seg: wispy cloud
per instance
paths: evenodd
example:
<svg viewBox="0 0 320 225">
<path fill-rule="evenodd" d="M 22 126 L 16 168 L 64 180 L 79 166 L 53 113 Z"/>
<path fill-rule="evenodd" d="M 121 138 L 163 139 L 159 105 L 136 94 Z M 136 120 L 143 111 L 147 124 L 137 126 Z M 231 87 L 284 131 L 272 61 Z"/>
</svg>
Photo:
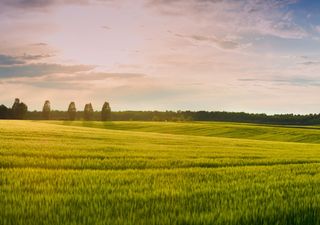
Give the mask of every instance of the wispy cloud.
<svg viewBox="0 0 320 225">
<path fill-rule="evenodd" d="M 54 55 L 46 54 L 35 54 L 37 55 L 31 54 L 24 54 L 20 56 L 14 56 L 10 55 L 0 54 L 0 66 L 1 66 L 20 65 L 25 64 L 30 61 L 35 61 L 48 58 L 53 56 Z"/>
<path fill-rule="evenodd" d="M 30 61 L 39 60 L 49 58 L 55 56 L 51 54 L 22 54 L 24 55 L 17 57 L 23 60 Z"/>
<path fill-rule="evenodd" d="M 107 86 L 107 89 L 114 89 L 120 88 L 126 86 L 133 88 L 142 84 L 147 83 L 152 84 L 149 77 L 145 74 L 127 73 L 116 73 L 94 72 L 90 71 L 86 72 L 78 72 L 70 73 L 70 71 L 67 73 L 57 73 L 51 74 L 49 73 L 41 76 L 31 77 L 20 76 L 18 77 L 8 77 L 1 79 L 2 84 L 15 84 L 26 85 L 31 87 L 44 88 L 56 90 L 64 89 L 75 90 L 86 90 L 90 91 L 95 90 L 99 92 Z"/>
<path fill-rule="evenodd" d="M 197 35 L 189 35 L 175 34 L 176 37 L 184 38 L 191 41 L 195 43 L 208 43 L 209 45 L 213 45 L 222 49 L 230 50 L 240 48 L 245 45 L 243 45 L 240 43 L 233 40 L 223 39 L 219 39 L 213 36 Z"/>
<path fill-rule="evenodd" d="M 38 43 L 29 44 L 32 46 L 49 46 L 47 45 L 49 44 L 40 42 Z"/>
<path fill-rule="evenodd" d="M 320 33 L 320 25 L 315 25 L 317 26 L 313 26 L 313 29 L 318 33 Z"/>
<path fill-rule="evenodd" d="M 110 30 L 112 29 L 108 26 L 103 26 L 101 28 L 106 30 Z"/>
<path fill-rule="evenodd" d="M 81 72 L 83 71 L 75 73 L 69 74 L 54 74 L 45 76 L 41 78 L 43 81 L 50 82 L 77 82 L 81 83 L 85 82 L 87 84 L 91 82 L 94 82 L 106 80 L 124 80 L 143 79 L 147 77 L 148 76 L 144 74 L 132 73 L 118 73 L 96 72 L 91 72 L 93 71 L 85 72 Z"/>
<path fill-rule="evenodd" d="M 286 9 L 287 6 L 296 3 L 298 0 L 245 0 L 241 1 L 235 0 L 175 0 L 171 1 L 167 0 L 148 0 L 147 5 L 157 10 L 165 15 L 171 15 L 189 17 L 187 18 L 195 17 L 197 21 L 201 21 L 201 24 L 206 23 L 208 27 L 222 28 L 225 32 L 236 33 L 248 33 L 264 35 L 269 35 L 284 38 L 301 38 L 307 36 L 307 32 L 300 26 L 294 22 L 293 18 L 292 11 Z"/>
<path fill-rule="evenodd" d="M 320 86 L 320 79 L 314 78 L 307 78 L 304 76 L 296 76 L 292 77 L 285 78 L 279 77 L 272 77 L 264 79 L 256 78 L 245 78 L 237 79 L 242 82 L 262 83 L 272 83 L 276 85 L 280 85 L 299 86 L 316 86 L 316 87 Z"/>
<path fill-rule="evenodd" d="M 94 66 L 86 65 L 71 65 L 49 64 L 29 64 L 27 65 L 22 65 L 4 66 L 0 66 L 0 79 L 2 78 L 19 77 L 35 77 L 56 73 L 73 73 L 78 72 L 89 71 L 95 68 Z"/>
<path fill-rule="evenodd" d="M 320 61 L 305 61 L 307 62 L 299 63 L 306 66 L 309 66 L 320 65 Z"/>
<path fill-rule="evenodd" d="M 42 8 L 46 8 L 50 6 L 61 4 L 81 4 L 86 3 L 89 1 L 87 0 L 2 0 L 0 4 L 3 6 L 13 7 L 18 8 L 24 9 L 29 8 L 35 8 L 39 9 Z"/>
<path fill-rule="evenodd" d="M 0 66 L 16 65 L 22 64 L 26 63 L 25 62 L 19 58 L 13 57 L 14 56 L 4 55 L 0 54 Z"/>
</svg>

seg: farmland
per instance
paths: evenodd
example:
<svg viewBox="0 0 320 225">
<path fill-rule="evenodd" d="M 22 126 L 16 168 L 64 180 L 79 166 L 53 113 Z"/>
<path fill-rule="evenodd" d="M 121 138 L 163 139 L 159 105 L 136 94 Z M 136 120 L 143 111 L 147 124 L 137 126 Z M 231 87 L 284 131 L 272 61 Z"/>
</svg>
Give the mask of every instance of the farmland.
<svg viewBox="0 0 320 225">
<path fill-rule="evenodd" d="M 271 224 L 291 225 L 296 224 L 320 224 L 320 149 L 320 127 L 269 126 L 229 123 L 204 123 L 124 122 L 0 121 L 0 225 L 27 224 L 218 224 L 224 225 Z"/>
</svg>

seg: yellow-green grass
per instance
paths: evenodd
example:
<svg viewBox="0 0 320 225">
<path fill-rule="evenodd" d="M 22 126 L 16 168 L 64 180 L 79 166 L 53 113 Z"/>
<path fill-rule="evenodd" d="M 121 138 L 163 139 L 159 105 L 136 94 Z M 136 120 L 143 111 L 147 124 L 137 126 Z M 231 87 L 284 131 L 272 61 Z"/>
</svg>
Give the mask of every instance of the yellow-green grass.
<svg viewBox="0 0 320 225">
<path fill-rule="evenodd" d="M 239 224 L 243 225 L 276 224 L 286 225 L 303 224 L 309 225 L 320 224 L 320 145 L 316 143 L 317 129 L 258 126 L 224 123 L 159 123 L 125 122 L 108 123 L 94 122 L 87 123 L 79 122 L 57 124 L 27 121 L 0 121 L 0 224 L 142 224 Z M 260 138 L 246 135 L 247 129 L 272 129 L 260 140 L 249 140 Z M 304 136 L 303 142 L 315 143 L 298 143 L 297 133 Z M 217 131 L 218 127 L 225 129 L 225 137 Z M 234 126 L 233 137 L 226 130 Z M 307 138 L 309 130 L 314 132 L 311 139 Z"/>
<path fill-rule="evenodd" d="M 261 140 L 284 141 L 292 142 L 315 143 L 320 143 L 320 126 L 289 126 L 252 124 L 248 124 L 224 122 L 145 122 L 126 122 L 128 121 L 115 122 L 79 121 L 46 121 L 46 123 L 60 124 L 73 126 L 77 126 L 118 130 L 146 132 L 189 135 L 198 136 L 223 137 L 249 139 Z"/>
</svg>

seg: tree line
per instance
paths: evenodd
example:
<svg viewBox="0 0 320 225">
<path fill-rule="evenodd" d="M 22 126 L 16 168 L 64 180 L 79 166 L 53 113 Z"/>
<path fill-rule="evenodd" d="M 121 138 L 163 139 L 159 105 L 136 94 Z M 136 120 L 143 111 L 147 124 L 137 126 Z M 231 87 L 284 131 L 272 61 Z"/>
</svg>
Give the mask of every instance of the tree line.
<svg viewBox="0 0 320 225">
<path fill-rule="evenodd" d="M 0 119 L 24 119 L 24 117 L 28 110 L 28 108 L 26 104 L 22 102 L 17 98 L 16 98 L 13 104 L 12 108 L 8 108 L 4 105 L 0 105 Z"/>
<path fill-rule="evenodd" d="M 20 99 L 16 98 L 12 107 L 10 109 L 4 105 L 0 105 L 0 119 L 43 119 L 45 120 L 56 119 L 54 111 L 51 110 L 51 105 L 49 100 L 46 100 L 43 106 L 42 112 L 41 113 L 41 117 L 33 118 L 35 114 L 40 114 L 36 111 L 28 112 L 28 108 L 26 104 L 20 101 Z M 63 119 L 74 120 L 79 119 L 75 102 L 71 102 L 68 107 L 68 109 L 66 112 L 67 115 L 64 115 L 64 118 L 58 118 Z M 100 120 L 105 121 L 111 121 L 111 110 L 109 102 L 105 102 L 102 107 L 100 114 Z M 94 120 L 94 112 L 91 102 L 85 105 L 83 113 L 81 113 L 83 120 Z"/>
<path fill-rule="evenodd" d="M 86 104 L 83 110 L 78 111 L 75 102 L 71 102 L 66 111 L 52 110 L 50 105 L 50 101 L 45 101 L 42 111 L 28 111 L 27 105 L 18 99 L 16 99 L 11 109 L 3 105 L 0 105 L 0 119 L 19 119 L 40 120 L 44 119 L 49 120 L 90 120 L 99 121 L 97 120 L 108 121 L 112 120 L 115 121 L 214 121 L 237 122 L 271 124 L 292 125 L 311 125 L 320 124 L 320 114 L 297 115 L 293 114 L 281 114 L 269 115 L 261 113 L 229 112 L 211 111 L 124 111 L 112 112 L 108 102 L 104 103 L 100 111 L 94 111 L 91 103 Z"/>
<path fill-rule="evenodd" d="M 207 111 L 112 111 L 111 114 L 112 121 L 215 121 L 232 122 L 253 123 L 270 124 L 293 125 L 311 125 L 320 124 L 320 114 L 299 115 L 289 114 L 284 114 L 270 115 L 253 113 L 237 112 L 225 112 L 215 111 L 211 112 Z M 63 120 L 68 119 L 68 111 L 62 111 L 52 110 L 50 119 L 55 120 Z M 32 111 L 34 112 L 27 112 L 26 119 L 35 120 L 42 119 L 42 112 Z M 91 119 L 96 121 L 101 120 L 101 111 L 94 111 Z M 77 111 L 76 119 L 78 120 L 84 118 L 84 111 Z"/>
</svg>

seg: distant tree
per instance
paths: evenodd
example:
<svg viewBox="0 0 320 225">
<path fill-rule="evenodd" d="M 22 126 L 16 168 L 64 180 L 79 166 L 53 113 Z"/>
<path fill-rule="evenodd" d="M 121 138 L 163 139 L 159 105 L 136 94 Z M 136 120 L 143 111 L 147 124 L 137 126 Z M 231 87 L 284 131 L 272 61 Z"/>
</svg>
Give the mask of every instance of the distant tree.
<svg viewBox="0 0 320 225">
<path fill-rule="evenodd" d="M 20 102 L 20 99 L 18 98 L 16 98 L 13 105 L 11 109 L 11 114 L 13 115 L 11 115 L 13 119 L 16 119 L 17 117 L 18 110 Z"/>
<path fill-rule="evenodd" d="M 13 119 L 22 119 L 24 118 L 26 113 L 27 113 L 28 109 L 27 105 L 25 103 L 21 102 L 20 101 L 18 98 L 16 98 L 11 110 L 11 115 Z"/>
<path fill-rule="evenodd" d="M 76 107 L 74 102 L 72 102 L 69 104 L 68 111 L 69 119 L 71 120 L 75 120 L 76 118 L 76 111 L 77 113 Z"/>
<path fill-rule="evenodd" d="M 84 120 L 92 120 L 93 116 L 93 108 L 91 103 L 89 103 L 85 105 L 84 112 Z"/>
<path fill-rule="evenodd" d="M 9 117 L 10 110 L 4 105 L 0 105 L 0 119 L 8 119 Z"/>
<path fill-rule="evenodd" d="M 49 120 L 50 118 L 50 114 L 51 110 L 50 101 L 48 100 L 46 100 L 43 107 L 42 114 L 42 115 L 45 120 Z"/>
<path fill-rule="evenodd" d="M 103 105 L 101 113 L 101 120 L 104 121 L 110 121 L 111 119 L 111 110 L 110 106 L 108 102 L 105 102 Z"/>
</svg>

